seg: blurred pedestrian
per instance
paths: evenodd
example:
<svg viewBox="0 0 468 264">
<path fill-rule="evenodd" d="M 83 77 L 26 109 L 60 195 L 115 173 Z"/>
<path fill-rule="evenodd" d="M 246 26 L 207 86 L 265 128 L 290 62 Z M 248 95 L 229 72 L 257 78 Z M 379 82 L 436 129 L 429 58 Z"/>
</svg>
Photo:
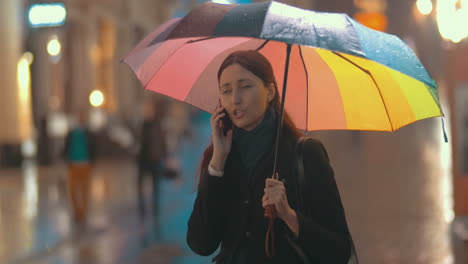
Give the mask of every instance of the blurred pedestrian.
<svg viewBox="0 0 468 264">
<path fill-rule="evenodd" d="M 275 138 L 280 106 L 278 90 L 272 67 L 268 60 L 257 51 L 238 51 L 228 56 L 221 66 L 218 72 L 220 103 L 211 118 L 212 140 L 202 158 L 198 192 L 188 224 L 187 241 L 192 250 L 198 254 L 208 256 L 221 246 L 219 254 L 212 260 L 217 263 L 242 264 L 277 263 L 320 263 L 347 264 L 353 252 L 352 240 L 346 221 L 344 211 L 326 150 L 320 141 L 306 137 L 300 150 L 304 160 L 296 158 L 296 145 L 302 135 L 295 127 L 289 115 L 285 112 L 282 136 L 279 145 L 279 154 L 277 171 L 282 180 L 270 178 L 273 174 Z M 275 208 L 277 218 L 273 226 L 269 226 L 269 221 L 265 219 L 264 214 L 266 208 Z M 275 233 L 271 248 L 265 242 L 267 235 Z M 303 173 L 293 169 L 296 164 L 303 164 Z M 232 128 L 228 128 L 230 119 Z M 275 253 L 267 255 L 267 251 Z"/>
<path fill-rule="evenodd" d="M 49 134 L 48 128 L 50 120 L 45 116 L 40 119 L 38 129 L 38 161 L 40 165 L 47 166 L 51 164 L 52 162 L 52 154 L 53 146 L 51 138 Z"/>
<path fill-rule="evenodd" d="M 159 192 L 160 179 L 165 170 L 164 162 L 167 157 L 166 135 L 163 129 L 162 124 L 164 113 L 164 109 L 162 104 L 156 104 L 156 102 L 151 100 L 146 102 L 144 105 L 144 119 L 141 126 L 140 137 L 140 148 L 137 157 L 138 170 L 137 181 L 138 208 L 140 217 L 144 218 L 146 215 L 146 208 L 143 188 L 145 177 L 148 173 L 151 177 L 152 188 L 151 203 L 153 212 L 153 216 L 157 219 L 159 212 Z"/>
<path fill-rule="evenodd" d="M 191 109 L 184 103 L 173 100 L 169 105 L 167 116 L 165 120 L 165 126 L 168 132 L 166 140 L 169 153 L 176 153 L 181 144 L 186 138 L 190 139 L 194 138 L 191 124 L 190 113 Z"/>
<path fill-rule="evenodd" d="M 93 135 L 87 126 L 87 112 L 82 110 L 79 114 L 75 124 L 73 124 L 66 137 L 64 147 L 64 156 L 68 166 L 68 184 L 73 216 L 75 223 L 82 225 L 86 224 L 88 212 L 90 180 L 91 169 L 95 159 L 96 145 Z"/>
</svg>

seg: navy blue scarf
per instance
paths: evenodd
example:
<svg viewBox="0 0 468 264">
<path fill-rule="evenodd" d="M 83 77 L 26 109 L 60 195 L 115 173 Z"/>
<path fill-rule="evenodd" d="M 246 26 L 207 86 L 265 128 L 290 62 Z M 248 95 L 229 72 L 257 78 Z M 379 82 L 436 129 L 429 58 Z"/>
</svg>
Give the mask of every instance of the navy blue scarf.
<svg viewBox="0 0 468 264">
<path fill-rule="evenodd" d="M 233 141 L 237 148 L 240 154 L 242 162 L 246 170 L 249 182 L 251 182 L 253 170 L 265 153 L 270 150 L 274 142 L 273 142 L 276 129 L 276 121 L 275 113 L 273 108 L 269 108 L 266 112 L 263 120 L 257 127 L 250 131 L 247 131 L 240 128 L 234 127 L 233 134 Z"/>
</svg>

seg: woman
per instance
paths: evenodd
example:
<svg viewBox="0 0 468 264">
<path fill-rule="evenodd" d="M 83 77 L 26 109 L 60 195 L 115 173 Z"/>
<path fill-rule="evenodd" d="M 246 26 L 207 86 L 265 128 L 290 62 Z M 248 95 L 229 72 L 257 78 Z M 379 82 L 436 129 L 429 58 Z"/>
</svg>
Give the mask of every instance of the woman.
<svg viewBox="0 0 468 264">
<path fill-rule="evenodd" d="M 273 173 L 275 129 L 279 114 L 280 104 L 277 86 L 271 65 L 267 59 L 257 51 L 237 51 L 228 56 L 222 64 L 218 72 L 220 103 L 211 118 L 212 134 L 212 142 L 206 149 L 202 158 L 198 194 L 188 224 L 187 241 L 192 250 L 198 254 L 207 256 L 211 254 L 221 245 L 221 251 L 213 260 L 218 263 L 303 263 L 293 245 L 298 245 L 307 256 L 312 263 L 348 263 L 352 249 L 352 242 L 345 218 L 344 212 L 326 151 L 319 141 L 310 139 L 305 142 L 302 151 L 307 192 L 303 199 L 302 210 L 298 211 L 297 190 L 294 166 L 297 162 L 294 148 L 301 135 L 292 122 L 289 116 L 285 113 L 277 167 L 281 181 L 270 179 Z M 264 208 L 271 204 L 276 208 L 277 216 L 274 227 L 275 238 L 274 242 L 275 256 L 270 259 L 265 255 L 265 237 L 269 221 L 264 218 Z M 227 116 L 232 120 L 233 128 L 224 133 L 222 118 Z"/>
</svg>

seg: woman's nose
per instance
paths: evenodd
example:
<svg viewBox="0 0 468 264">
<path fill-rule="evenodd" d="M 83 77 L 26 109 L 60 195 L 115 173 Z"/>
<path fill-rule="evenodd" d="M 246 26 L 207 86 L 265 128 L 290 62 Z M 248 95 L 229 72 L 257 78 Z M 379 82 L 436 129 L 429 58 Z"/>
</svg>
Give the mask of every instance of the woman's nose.
<svg viewBox="0 0 468 264">
<path fill-rule="evenodd" d="M 240 104 L 241 100 L 241 95 L 239 91 L 234 90 L 233 92 L 232 101 L 233 99 L 233 104 Z"/>
</svg>

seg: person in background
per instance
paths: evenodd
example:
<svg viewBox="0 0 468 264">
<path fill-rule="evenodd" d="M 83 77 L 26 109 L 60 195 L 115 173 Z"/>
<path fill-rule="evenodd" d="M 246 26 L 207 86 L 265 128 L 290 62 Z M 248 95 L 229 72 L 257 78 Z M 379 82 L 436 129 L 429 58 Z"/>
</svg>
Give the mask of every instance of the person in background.
<svg viewBox="0 0 468 264">
<path fill-rule="evenodd" d="M 64 147 L 64 158 L 68 165 L 68 184 L 69 192 L 72 208 L 73 217 L 76 223 L 80 225 L 86 224 L 87 219 L 89 198 L 90 180 L 91 169 L 95 159 L 95 148 L 96 146 L 93 135 L 87 126 L 87 116 L 85 111 L 81 111 L 78 116 L 77 123 L 71 128 L 66 137 Z"/>
<path fill-rule="evenodd" d="M 164 166 L 164 160 L 166 159 L 167 153 L 166 136 L 161 124 L 164 114 L 162 105 L 158 104 L 154 101 L 147 101 L 144 105 L 144 119 L 141 128 L 140 137 L 140 148 L 137 157 L 138 170 L 137 181 L 138 205 L 139 214 L 142 219 L 146 216 L 146 210 L 143 187 L 145 176 L 148 172 L 150 174 L 152 182 L 152 203 L 153 214 L 156 219 L 158 215 L 159 191 L 159 186 L 160 178 L 163 172 Z"/>
</svg>

